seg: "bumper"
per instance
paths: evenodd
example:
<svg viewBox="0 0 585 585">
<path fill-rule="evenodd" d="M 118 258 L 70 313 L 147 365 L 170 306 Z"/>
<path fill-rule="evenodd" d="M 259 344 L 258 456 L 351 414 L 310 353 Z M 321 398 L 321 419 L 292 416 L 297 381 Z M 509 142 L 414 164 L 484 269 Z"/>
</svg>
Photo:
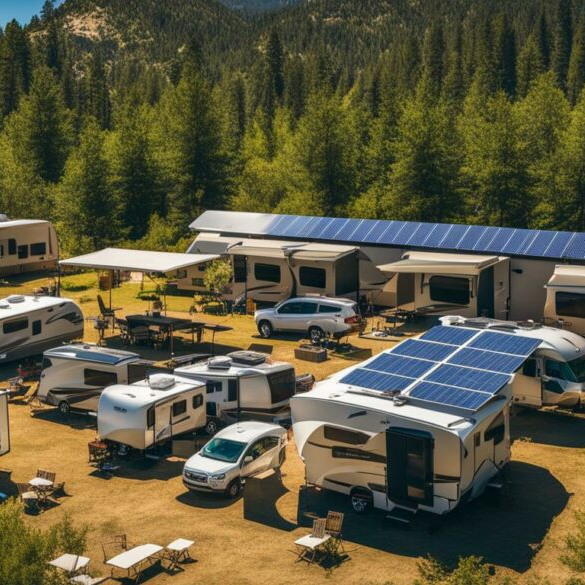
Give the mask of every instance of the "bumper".
<svg viewBox="0 0 585 585">
<path fill-rule="evenodd" d="M 189 489 L 203 492 L 212 493 L 222 493 L 226 490 L 227 482 L 215 482 L 212 480 L 211 482 L 207 483 L 196 482 L 184 476 L 183 477 L 183 485 Z"/>
</svg>

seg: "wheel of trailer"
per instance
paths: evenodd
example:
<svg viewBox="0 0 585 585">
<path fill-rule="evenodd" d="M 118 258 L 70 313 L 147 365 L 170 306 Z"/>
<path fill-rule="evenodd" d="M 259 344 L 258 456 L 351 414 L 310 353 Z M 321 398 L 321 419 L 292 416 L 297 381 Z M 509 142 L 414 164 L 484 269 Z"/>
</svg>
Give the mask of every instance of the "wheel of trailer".
<svg viewBox="0 0 585 585">
<path fill-rule="evenodd" d="M 272 336 L 273 332 L 273 328 L 270 322 L 266 320 L 263 320 L 259 322 L 258 326 L 258 330 L 260 334 L 263 338 L 269 338 Z"/>
<path fill-rule="evenodd" d="M 128 445 L 122 444 L 118 444 L 116 448 L 116 451 L 117 455 L 121 457 L 125 457 L 129 455 L 130 451 L 130 447 Z"/>
<path fill-rule="evenodd" d="M 372 509 L 373 500 L 371 492 L 365 489 L 358 488 L 352 492 L 350 496 L 351 502 L 352 507 L 355 512 L 359 514 L 364 514 L 370 511 L 371 507 Z"/>
<path fill-rule="evenodd" d="M 312 343 L 320 343 L 321 341 L 325 336 L 324 331 L 319 327 L 311 327 L 309 330 L 309 337 Z"/>
<path fill-rule="evenodd" d="M 234 499 L 239 495 L 241 488 L 241 483 L 239 478 L 236 478 L 229 484 L 226 490 L 226 494 L 228 498 Z"/>
<path fill-rule="evenodd" d="M 205 431 L 209 436 L 213 436 L 214 435 L 219 431 L 220 427 L 220 423 L 218 419 L 214 418 L 210 418 L 207 422 L 205 427 Z"/>
<path fill-rule="evenodd" d="M 59 401 L 58 408 L 59 410 L 62 415 L 67 416 L 70 414 L 70 406 L 68 402 L 64 400 L 60 402 Z"/>
</svg>

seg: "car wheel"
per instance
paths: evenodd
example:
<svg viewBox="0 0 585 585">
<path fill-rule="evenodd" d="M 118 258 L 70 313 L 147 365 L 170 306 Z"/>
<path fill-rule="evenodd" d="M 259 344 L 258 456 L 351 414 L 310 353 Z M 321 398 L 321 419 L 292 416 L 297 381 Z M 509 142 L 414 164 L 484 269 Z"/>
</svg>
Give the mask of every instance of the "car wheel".
<svg viewBox="0 0 585 585">
<path fill-rule="evenodd" d="M 321 341 L 325 336 L 324 332 L 321 328 L 317 327 L 311 327 L 309 330 L 309 337 L 312 343 L 320 343 Z"/>
<path fill-rule="evenodd" d="M 273 332 L 273 328 L 270 322 L 265 320 L 262 320 L 258 325 L 258 330 L 260 334 L 263 338 L 269 338 L 272 336 Z"/>
<path fill-rule="evenodd" d="M 241 483 L 239 478 L 237 478 L 231 482 L 228 486 L 226 490 L 226 496 L 230 498 L 231 499 L 235 499 L 239 494 L 241 490 Z"/>
<path fill-rule="evenodd" d="M 59 410 L 62 415 L 67 416 L 70 414 L 70 406 L 68 402 L 66 401 L 63 401 L 59 402 L 58 407 Z"/>
<path fill-rule="evenodd" d="M 371 494 L 366 490 L 359 489 L 354 491 L 351 495 L 351 504 L 352 508 L 356 513 L 361 514 L 365 514 L 371 510 L 372 504 L 372 498 Z"/>
<path fill-rule="evenodd" d="M 210 418 L 207 422 L 205 427 L 205 431 L 208 435 L 212 436 L 216 434 L 219 430 L 220 426 L 220 424 L 218 420 L 214 418 Z"/>
</svg>

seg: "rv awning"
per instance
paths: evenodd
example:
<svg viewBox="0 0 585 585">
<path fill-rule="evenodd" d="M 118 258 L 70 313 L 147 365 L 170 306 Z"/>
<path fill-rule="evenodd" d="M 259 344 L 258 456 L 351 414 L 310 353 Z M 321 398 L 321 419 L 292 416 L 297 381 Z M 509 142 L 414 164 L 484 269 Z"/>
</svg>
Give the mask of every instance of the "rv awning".
<svg viewBox="0 0 585 585">
<path fill-rule="evenodd" d="M 478 275 L 484 269 L 506 259 L 505 257 L 491 256 L 482 256 L 450 254 L 415 252 L 407 252 L 400 261 L 388 264 L 376 266 L 380 271 L 386 274 L 401 273 L 425 273 L 446 274 L 470 276 Z"/>
<path fill-rule="evenodd" d="M 149 273 L 170 273 L 185 268 L 213 260 L 220 256 L 209 254 L 197 254 L 175 253 L 114 248 L 107 248 L 96 252 L 60 261 L 61 266 L 69 266 L 107 270 L 119 270 Z"/>
<path fill-rule="evenodd" d="M 242 255 L 253 257 L 284 258 L 288 257 L 297 259 L 308 260 L 329 261 L 333 262 L 347 255 L 356 253 L 357 247 L 322 244 L 314 243 L 276 242 L 268 240 L 257 241 L 250 243 L 243 241 L 228 248 L 229 255 Z"/>
<path fill-rule="evenodd" d="M 557 265 L 553 274 L 546 286 L 551 288 L 558 287 L 585 287 L 585 266 L 563 265 Z"/>
</svg>

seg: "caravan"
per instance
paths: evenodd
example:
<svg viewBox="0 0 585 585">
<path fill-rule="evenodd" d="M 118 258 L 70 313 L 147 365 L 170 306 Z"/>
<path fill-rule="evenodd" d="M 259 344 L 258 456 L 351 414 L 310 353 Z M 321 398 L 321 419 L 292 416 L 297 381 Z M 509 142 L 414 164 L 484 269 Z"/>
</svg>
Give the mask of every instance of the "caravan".
<svg viewBox="0 0 585 585">
<path fill-rule="evenodd" d="M 557 265 L 552 276 L 546 285 L 546 300 L 544 312 L 545 322 L 554 326 L 562 328 L 580 335 L 585 335 L 585 266 L 567 265 Z"/>
<path fill-rule="evenodd" d="M 2 334 L 0 345 L 0 362 L 7 362 L 35 355 L 40 355 L 47 349 L 83 336 L 84 325 L 82 312 L 75 302 L 66 298 L 14 295 L 0 300 L 0 326 Z"/>
</svg>

